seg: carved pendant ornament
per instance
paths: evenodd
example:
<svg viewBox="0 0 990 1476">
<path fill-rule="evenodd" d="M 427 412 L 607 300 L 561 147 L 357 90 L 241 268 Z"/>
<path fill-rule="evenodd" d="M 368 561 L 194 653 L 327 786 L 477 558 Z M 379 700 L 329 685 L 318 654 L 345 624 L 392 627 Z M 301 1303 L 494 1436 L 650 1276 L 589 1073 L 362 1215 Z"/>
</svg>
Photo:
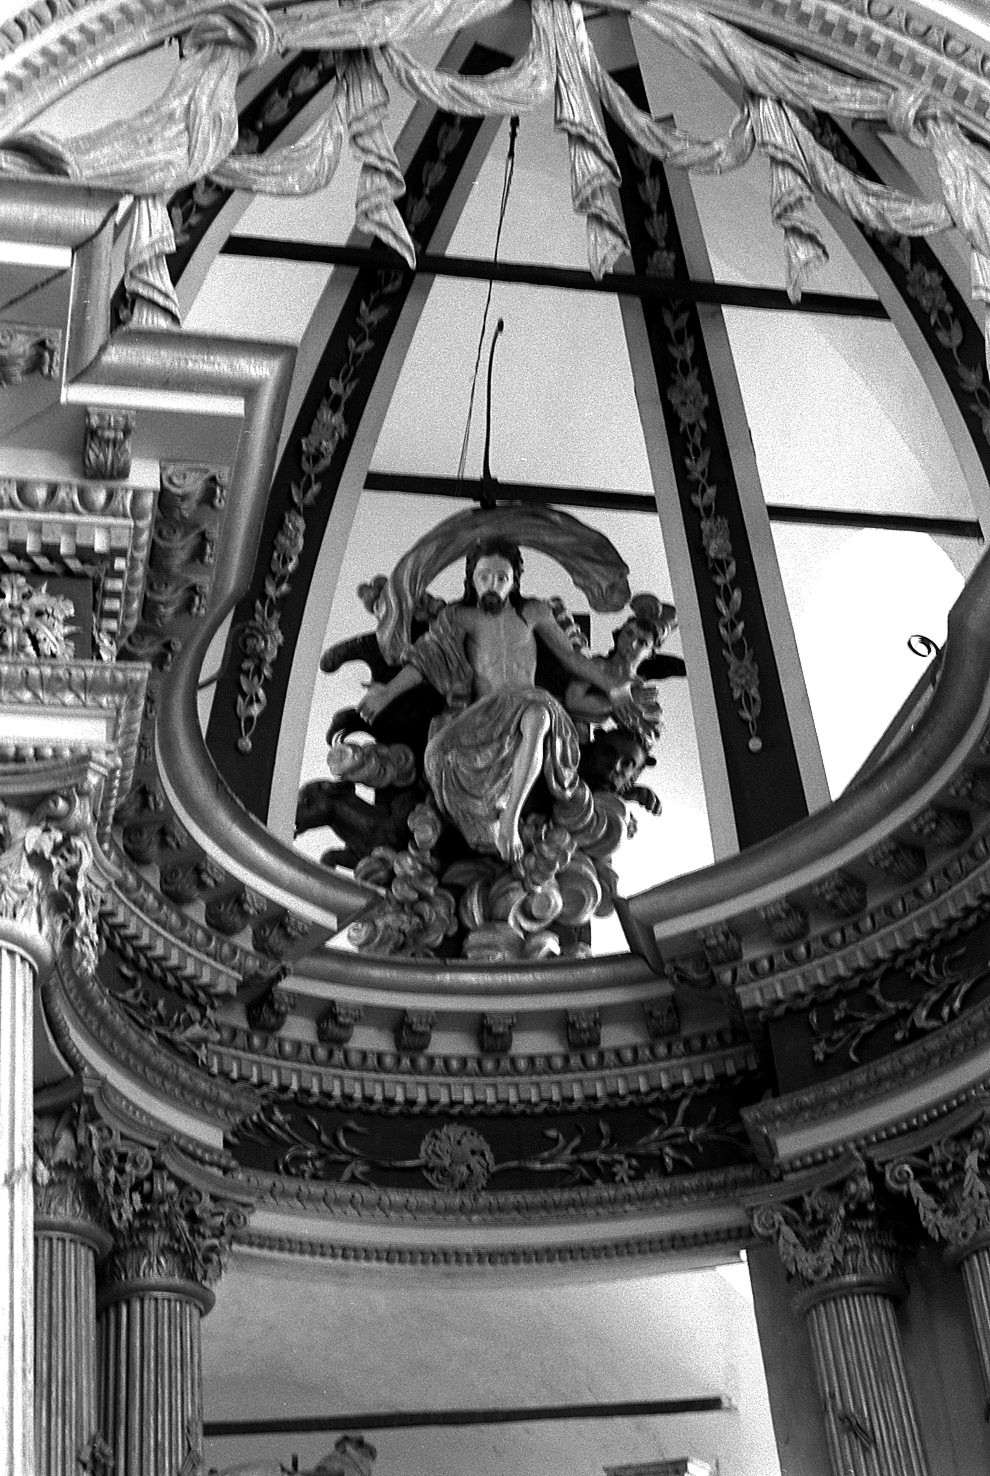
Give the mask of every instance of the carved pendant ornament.
<svg viewBox="0 0 990 1476">
<path fill-rule="evenodd" d="M 636 782 L 653 759 L 663 724 L 656 686 L 643 679 L 677 620 L 673 606 L 650 594 L 629 595 L 626 566 L 607 539 L 569 516 L 550 509 L 505 507 L 457 515 L 438 526 L 403 556 L 390 576 L 379 575 L 359 590 L 378 625 L 365 636 L 327 649 L 320 666 L 327 673 L 354 659 L 365 660 L 375 678 L 358 707 L 336 712 L 328 734 L 330 779 L 309 782 L 299 796 L 297 831 L 329 824 L 344 842 L 322 860 L 353 867 L 355 878 L 378 889 L 383 902 L 350 928 L 350 939 L 360 950 L 425 958 L 451 956 L 484 961 L 526 961 L 587 952 L 586 924 L 612 910 L 618 882 L 610 860 L 634 823 L 630 802 L 658 811 L 657 796 Z M 523 556 L 517 538 L 554 557 L 598 610 L 627 610 L 607 654 L 592 656 L 561 598 L 528 598 L 521 587 Z M 466 553 L 464 598 L 447 604 L 428 590 L 433 577 Z M 374 791 L 373 801 L 357 794 L 358 783 Z"/>
</svg>

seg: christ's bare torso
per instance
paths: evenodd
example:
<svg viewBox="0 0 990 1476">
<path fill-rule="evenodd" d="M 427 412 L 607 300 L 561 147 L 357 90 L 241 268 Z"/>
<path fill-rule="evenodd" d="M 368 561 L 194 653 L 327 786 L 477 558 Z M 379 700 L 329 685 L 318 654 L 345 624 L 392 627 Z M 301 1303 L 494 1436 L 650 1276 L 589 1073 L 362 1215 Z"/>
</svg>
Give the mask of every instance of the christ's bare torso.
<svg viewBox="0 0 990 1476">
<path fill-rule="evenodd" d="M 512 605 L 507 605 L 500 613 L 489 615 L 474 607 L 460 607 L 458 619 L 465 633 L 465 652 L 474 673 L 474 696 L 476 700 L 509 688 L 530 687 L 534 685 L 537 653 L 535 632 L 526 618 L 515 610 Z"/>
</svg>

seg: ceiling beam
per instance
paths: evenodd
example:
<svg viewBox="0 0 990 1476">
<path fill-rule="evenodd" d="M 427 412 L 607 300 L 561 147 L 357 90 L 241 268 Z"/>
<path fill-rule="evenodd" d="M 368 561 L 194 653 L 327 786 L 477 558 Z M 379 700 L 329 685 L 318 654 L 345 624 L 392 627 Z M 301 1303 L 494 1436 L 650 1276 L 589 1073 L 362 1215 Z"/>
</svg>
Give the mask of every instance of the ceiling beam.
<svg viewBox="0 0 990 1476">
<path fill-rule="evenodd" d="M 783 288 L 697 280 L 672 279 L 628 273 L 609 273 L 598 281 L 586 270 L 527 263 L 493 261 L 489 259 L 422 253 L 417 257 L 416 274 L 533 286 L 665 301 L 677 300 L 774 311 L 790 311 L 886 321 L 888 313 L 878 299 L 838 294 L 806 293 L 795 303 Z M 363 247 L 346 244 L 326 244 L 270 237 L 232 234 L 221 249 L 221 255 L 360 268 L 374 265 L 384 270 L 408 272 L 410 268 L 398 257 L 380 246 Z"/>
<path fill-rule="evenodd" d="M 454 498 L 475 502 L 516 502 L 590 508 L 656 515 L 656 502 L 651 495 L 624 490 L 590 489 L 544 484 L 374 471 L 369 471 L 364 482 L 365 491 Z M 955 518 L 768 503 L 767 510 L 770 522 L 922 533 L 983 541 L 978 521 Z"/>
<path fill-rule="evenodd" d="M 304 1434 L 391 1429 L 493 1425 L 511 1423 L 533 1423 L 564 1420 L 592 1420 L 665 1416 L 730 1411 L 736 1409 L 733 1401 L 724 1394 L 661 1400 L 503 1408 L 458 1409 L 352 1414 L 348 1415 L 203 1422 L 204 1438 L 282 1434 Z"/>
</svg>

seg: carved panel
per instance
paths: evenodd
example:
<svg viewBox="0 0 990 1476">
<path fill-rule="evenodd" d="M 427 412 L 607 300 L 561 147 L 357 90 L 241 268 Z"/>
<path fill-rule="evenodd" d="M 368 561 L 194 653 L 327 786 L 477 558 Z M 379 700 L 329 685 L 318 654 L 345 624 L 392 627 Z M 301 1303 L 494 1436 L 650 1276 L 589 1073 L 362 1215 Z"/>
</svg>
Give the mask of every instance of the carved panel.
<svg viewBox="0 0 990 1476">
<path fill-rule="evenodd" d="M 456 1118 L 425 1125 L 421 1115 L 378 1114 L 273 1098 L 231 1135 L 228 1143 L 247 1171 L 278 1174 L 292 1180 L 439 1188 L 447 1192 L 504 1190 L 643 1183 L 751 1161 L 751 1152 L 735 1106 L 707 1088 L 698 1088 L 636 1110 L 485 1117 L 468 1124 Z"/>
</svg>

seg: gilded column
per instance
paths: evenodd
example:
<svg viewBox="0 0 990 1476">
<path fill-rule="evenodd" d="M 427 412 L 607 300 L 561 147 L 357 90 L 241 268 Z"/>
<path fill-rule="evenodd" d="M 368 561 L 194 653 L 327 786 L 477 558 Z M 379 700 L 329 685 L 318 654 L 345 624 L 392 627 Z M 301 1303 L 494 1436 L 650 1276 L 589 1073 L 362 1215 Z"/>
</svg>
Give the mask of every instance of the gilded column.
<svg viewBox="0 0 990 1476">
<path fill-rule="evenodd" d="M 85 782 L 59 791 L 49 787 L 63 776 L 53 767 L 47 775 L 25 772 L 5 775 L 0 805 L 0 1079 L 3 1099 L 0 1108 L 0 1448 L 0 1469 L 28 1476 L 34 1471 L 33 1144 L 33 995 L 39 973 L 47 970 L 60 946 L 70 947 L 79 968 L 93 969 L 97 955 L 95 909 L 85 881 L 90 861 L 90 791 Z"/>
<path fill-rule="evenodd" d="M 788 1274 L 800 1288 L 794 1303 L 806 1320 L 834 1476 L 930 1476 L 919 1422 L 908 1383 L 895 1306 L 906 1289 L 900 1272 L 897 1242 L 880 1220 L 865 1166 L 858 1159 L 842 1185 L 814 1187 L 796 1202 L 764 1204 L 752 1214 L 755 1231 L 774 1243 Z"/>
<path fill-rule="evenodd" d="M 88 1120 L 84 1104 L 73 1102 L 57 1113 L 36 1117 L 34 1128 L 35 1327 L 34 1338 L 36 1463 L 38 1476 L 78 1476 L 81 1461 L 94 1465 L 101 1449 L 96 1403 L 96 1261 L 110 1249 L 111 1240 L 104 1227 L 94 1172 L 99 1126 Z"/>
<path fill-rule="evenodd" d="M 969 1116 L 919 1151 L 889 1163 L 886 1168 L 887 1185 L 911 1198 L 924 1228 L 934 1240 L 946 1246 L 949 1259 L 959 1267 L 963 1280 L 987 1399 L 990 1404 L 990 1171 L 990 1125 L 980 1114 L 974 1122 L 971 1110 Z"/>
<path fill-rule="evenodd" d="M 118 1202 L 113 1247 L 105 1267 L 98 1296 L 99 1397 L 102 1430 L 113 1457 L 113 1476 L 173 1476 L 198 1469 L 202 1439 L 201 1319 L 213 1306 L 212 1286 L 220 1276 L 231 1229 L 245 1222 L 245 1212 L 177 1179 L 167 1167 L 149 1156 Z"/>
</svg>

